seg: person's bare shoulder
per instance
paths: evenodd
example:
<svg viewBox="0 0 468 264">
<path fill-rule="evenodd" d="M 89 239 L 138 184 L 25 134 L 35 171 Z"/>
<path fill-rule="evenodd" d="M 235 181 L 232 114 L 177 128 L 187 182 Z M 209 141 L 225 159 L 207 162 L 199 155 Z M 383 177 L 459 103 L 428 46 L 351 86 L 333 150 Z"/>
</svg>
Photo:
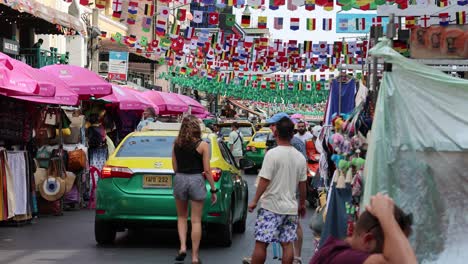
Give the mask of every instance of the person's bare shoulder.
<svg viewBox="0 0 468 264">
<path fill-rule="evenodd" d="M 383 254 L 373 254 L 369 256 L 363 264 L 386 264 L 389 262 L 384 258 Z"/>
</svg>

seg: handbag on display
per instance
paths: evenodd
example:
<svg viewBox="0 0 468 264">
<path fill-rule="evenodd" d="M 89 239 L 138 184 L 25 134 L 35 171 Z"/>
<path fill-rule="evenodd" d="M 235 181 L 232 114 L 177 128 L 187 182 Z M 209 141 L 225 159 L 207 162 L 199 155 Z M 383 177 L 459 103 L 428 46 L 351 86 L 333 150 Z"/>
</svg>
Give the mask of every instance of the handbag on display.
<svg viewBox="0 0 468 264">
<path fill-rule="evenodd" d="M 42 197 L 46 200 L 51 202 L 56 201 L 62 197 L 65 193 L 65 182 L 64 178 L 66 177 L 65 171 L 61 160 L 58 158 L 52 158 L 50 166 L 48 170 L 48 176 L 39 187 L 40 192 Z"/>
<path fill-rule="evenodd" d="M 75 149 L 77 150 L 69 151 L 68 154 L 68 169 L 71 171 L 78 171 L 84 169 L 86 165 L 86 153 L 81 149 Z"/>
<path fill-rule="evenodd" d="M 76 175 L 72 172 L 68 171 L 66 172 L 65 185 L 65 193 L 69 193 L 72 189 L 74 187 L 74 183 L 76 178 Z"/>
<path fill-rule="evenodd" d="M 47 146 L 43 146 L 37 151 L 36 158 L 38 162 L 40 168 L 48 169 L 49 167 L 50 160 L 52 153 Z"/>
<path fill-rule="evenodd" d="M 46 112 L 44 122 L 47 125 L 53 126 L 57 125 L 57 115 L 55 111 L 56 110 L 48 109 Z"/>
</svg>

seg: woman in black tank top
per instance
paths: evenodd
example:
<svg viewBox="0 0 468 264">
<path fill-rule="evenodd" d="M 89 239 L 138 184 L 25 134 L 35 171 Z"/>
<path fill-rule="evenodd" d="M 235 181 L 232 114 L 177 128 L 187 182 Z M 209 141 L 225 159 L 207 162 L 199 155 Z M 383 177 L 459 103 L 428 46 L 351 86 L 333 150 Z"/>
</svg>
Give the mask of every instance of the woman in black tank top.
<svg viewBox="0 0 468 264">
<path fill-rule="evenodd" d="M 173 186 L 178 218 L 178 231 L 180 242 L 180 248 L 175 261 L 184 261 L 187 249 L 186 242 L 187 230 L 188 208 L 188 202 L 191 201 L 192 249 L 192 263 L 201 263 L 198 256 L 202 230 L 201 223 L 204 202 L 207 192 L 205 185 L 205 176 L 211 187 L 211 200 L 213 205 L 217 199 L 216 192 L 210 166 L 210 157 L 209 144 L 201 140 L 201 130 L 200 121 L 195 116 L 189 115 L 183 119 L 179 134 L 175 141 L 172 156 L 172 162 L 175 173 L 174 182 Z"/>
</svg>

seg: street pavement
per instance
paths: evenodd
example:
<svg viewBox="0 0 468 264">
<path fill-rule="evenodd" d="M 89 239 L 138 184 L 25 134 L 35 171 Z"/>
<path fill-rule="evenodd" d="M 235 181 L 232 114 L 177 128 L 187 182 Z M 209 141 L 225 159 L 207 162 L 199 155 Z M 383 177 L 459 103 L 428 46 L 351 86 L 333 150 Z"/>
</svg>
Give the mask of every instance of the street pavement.
<svg viewBox="0 0 468 264">
<path fill-rule="evenodd" d="M 54 264 L 58 263 L 75 264 L 108 263 L 129 263 L 133 264 L 154 263 L 174 263 L 174 258 L 178 248 L 177 230 L 148 230 L 132 232 L 119 233 L 115 245 L 106 247 L 97 246 L 94 237 L 94 212 L 89 210 L 65 212 L 63 217 L 42 217 L 34 220 L 33 224 L 20 227 L 0 227 L 0 263 L 23 264 Z M 249 214 L 247 222 L 248 227 L 245 234 L 235 234 L 231 248 L 216 247 L 213 243 L 202 239 L 200 255 L 204 264 L 237 264 L 242 263 L 242 258 L 251 254 L 254 244 L 254 235 L 255 214 Z M 314 244 L 312 234 L 308 226 L 308 219 L 312 213 L 310 209 L 306 217 L 302 221 L 304 232 L 303 261 L 307 264 L 311 257 Z M 245 175 L 249 185 L 249 200 L 254 196 L 255 189 L 254 184 L 256 175 Z M 280 263 L 280 261 L 272 259 L 272 252 L 271 247 L 268 251 L 269 256 L 266 263 Z M 188 254 L 185 263 L 190 263 L 191 258 Z"/>
</svg>

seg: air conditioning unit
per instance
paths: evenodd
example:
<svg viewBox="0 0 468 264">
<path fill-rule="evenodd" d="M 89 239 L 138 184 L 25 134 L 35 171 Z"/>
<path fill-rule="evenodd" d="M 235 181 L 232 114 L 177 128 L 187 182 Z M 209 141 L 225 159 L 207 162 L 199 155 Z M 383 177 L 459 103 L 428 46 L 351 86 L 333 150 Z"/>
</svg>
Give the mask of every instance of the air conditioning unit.
<svg viewBox="0 0 468 264">
<path fill-rule="evenodd" d="M 98 63 L 99 69 L 99 73 L 108 73 L 109 67 L 109 62 L 105 61 L 101 61 Z"/>
</svg>

